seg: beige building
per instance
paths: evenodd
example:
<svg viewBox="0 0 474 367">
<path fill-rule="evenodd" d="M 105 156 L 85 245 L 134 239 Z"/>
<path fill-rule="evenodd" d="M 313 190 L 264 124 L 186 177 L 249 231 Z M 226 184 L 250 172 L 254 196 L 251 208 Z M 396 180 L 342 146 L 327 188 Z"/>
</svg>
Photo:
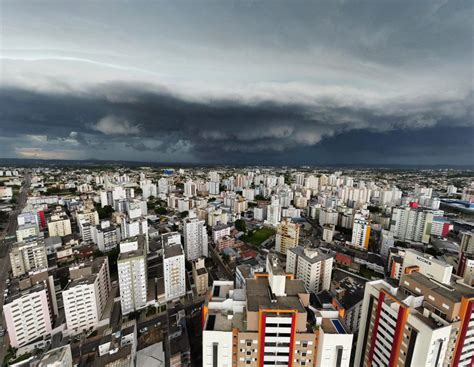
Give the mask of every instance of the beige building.
<svg viewBox="0 0 474 367">
<path fill-rule="evenodd" d="M 205 258 L 199 258 L 192 263 L 192 271 L 194 283 L 196 288 L 196 292 L 198 296 L 202 296 L 206 294 L 208 289 L 208 273 L 205 267 Z"/>
<path fill-rule="evenodd" d="M 49 237 L 57 236 L 62 237 L 69 235 L 72 233 L 71 227 L 71 223 L 69 217 L 65 213 L 61 212 L 59 213 L 54 213 L 48 221 L 48 227 Z"/>
<path fill-rule="evenodd" d="M 110 277 L 108 261 L 108 257 L 98 257 L 92 263 L 84 264 L 70 268 L 70 274 L 71 280 L 62 293 L 67 328 L 73 332 L 81 332 L 88 329 L 96 327 L 100 320 L 108 299 L 111 289 Z"/>
<path fill-rule="evenodd" d="M 24 242 L 18 242 L 12 245 L 9 256 L 10 256 L 10 260 L 13 277 L 18 277 L 30 271 L 30 270 L 47 268 L 48 265 L 45 246 L 43 240 L 35 238 L 31 238 Z"/>
<path fill-rule="evenodd" d="M 275 250 L 280 253 L 286 255 L 288 249 L 296 247 L 298 244 L 299 240 L 300 224 L 293 223 L 289 220 L 285 219 L 277 226 L 277 230 L 275 242 L 276 244 Z"/>
</svg>

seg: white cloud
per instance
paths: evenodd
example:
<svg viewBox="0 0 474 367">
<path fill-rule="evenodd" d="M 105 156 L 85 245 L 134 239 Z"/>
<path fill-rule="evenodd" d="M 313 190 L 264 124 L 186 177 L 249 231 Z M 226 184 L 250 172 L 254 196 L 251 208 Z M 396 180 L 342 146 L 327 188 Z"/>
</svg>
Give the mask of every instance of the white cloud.
<svg viewBox="0 0 474 367">
<path fill-rule="evenodd" d="M 128 120 L 120 118 L 116 116 L 112 115 L 108 115 L 99 120 L 96 124 L 91 126 L 92 129 L 100 132 L 106 135 L 136 135 L 140 133 L 140 126 L 135 124 L 130 123 Z"/>
</svg>

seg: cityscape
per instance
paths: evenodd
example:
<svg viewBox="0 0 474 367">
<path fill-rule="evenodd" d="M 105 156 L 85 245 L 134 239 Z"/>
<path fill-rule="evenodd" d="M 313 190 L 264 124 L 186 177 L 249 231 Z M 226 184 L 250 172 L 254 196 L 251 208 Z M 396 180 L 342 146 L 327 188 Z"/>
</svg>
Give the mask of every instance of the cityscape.
<svg viewBox="0 0 474 367">
<path fill-rule="evenodd" d="M 6 166 L 0 169 L 1 228 L 3 240 L 1 259 L 3 315 L 1 358 L 6 365 L 119 366 L 319 366 L 392 365 L 394 359 L 400 365 L 472 365 L 474 336 L 474 189 L 473 172 L 448 169 L 418 170 L 346 169 L 299 167 L 134 167 L 117 164 L 107 167 L 94 161 L 87 165 Z"/>
<path fill-rule="evenodd" d="M 0 366 L 27 367 L 474 367 L 474 2 L 461 0 L 321 0 L 133 1 L 0 0 Z"/>
</svg>

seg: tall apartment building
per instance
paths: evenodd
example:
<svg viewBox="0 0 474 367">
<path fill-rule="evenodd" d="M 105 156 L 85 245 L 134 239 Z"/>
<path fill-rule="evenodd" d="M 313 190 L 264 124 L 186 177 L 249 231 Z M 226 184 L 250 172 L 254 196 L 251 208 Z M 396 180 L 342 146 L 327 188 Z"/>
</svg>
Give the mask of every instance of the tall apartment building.
<svg viewBox="0 0 474 367">
<path fill-rule="evenodd" d="M 98 245 L 99 250 L 103 252 L 107 252 L 111 250 L 116 247 L 119 243 L 121 239 L 121 233 L 120 228 L 113 225 L 108 221 L 101 221 L 100 225 L 92 227 L 91 232 L 93 242 Z"/>
<path fill-rule="evenodd" d="M 201 257 L 208 257 L 208 237 L 205 222 L 204 220 L 200 220 L 196 218 L 189 218 L 184 221 L 183 228 L 184 246 L 186 254 L 186 258 L 189 262 L 197 259 Z"/>
<path fill-rule="evenodd" d="M 265 222 L 266 223 L 275 227 L 280 223 L 281 217 L 281 208 L 280 203 L 276 202 L 269 205 L 267 207 L 267 212 L 266 216 L 267 218 Z"/>
<path fill-rule="evenodd" d="M 184 196 L 191 197 L 195 197 L 197 194 L 197 186 L 194 182 L 190 181 L 188 181 L 184 183 Z"/>
<path fill-rule="evenodd" d="M 459 251 L 459 261 L 457 270 L 457 274 L 463 278 L 467 284 L 474 285 L 474 231 L 469 232 L 465 232 L 461 233 L 462 236 Z"/>
<path fill-rule="evenodd" d="M 23 241 L 29 238 L 38 236 L 39 232 L 39 229 L 37 225 L 33 223 L 24 223 L 26 224 L 19 225 L 16 231 L 16 237 L 18 242 Z"/>
<path fill-rule="evenodd" d="M 286 272 L 294 275 L 295 278 L 303 281 L 307 291 L 311 293 L 316 293 L 330 289 L 332 269 L 334 257 L 334 253 L 320 249 L 298 246 L 288 250 L 287 255 Z"/>
<path fill-rule="evenodd" d="M 355 361 L 356 366 L 470 366 L 474 360 L 474 351 L 472 347 L 474 340 L 474 330 L 472 326 L 474 321 L 474 294 L 472 288 L 457 282 L 442 284 L 416 271 L 403 275 L 399 287 L 394 287 L 382 279 L 366 283 Z"/>
<path fill-rule="evenodd" d="M 301 280 L 293 280 L 280 266 L 276 257 L 269 256 L 268 274 L 260 274 L 256 278 L 246 280 L 246 289 L 234 289 L 233 282 L 215 282 L 211 291 L 209 299 L 204 308 L 203 353 L 203 366 L 208 367 L 221 366 L 226 367 L 289 366 L 297 367 L 315 365 L 317 336 L 313 330 L 307 327 L 308 315 L 306 309 L 309 304 L 309 293 L 307 293 Z"/>
<path fill-rule="evenodd" d="M 275 250 L 280 253 L 286 255 L 288 250 L 297 246 L 299 241 L 300 225 L 292 222 L 290 220 L 286 219 L 277 226 L 277 231 L 275 241 Z"/>
<path fill-rule="evenodd" d="M 63 237 L 72 234 L 70 218 L 63 212 L 55 212 L 50 217 L 47 224 L 48 228 L 48 232 L 50 237 L 57 236 Z"/>
<path fill-rule="evenodd" d="M 192 263 L 192 271 L 194 283 L 196 288 L 196 292 L 198 296 L 202 296 L 206 294 L 208 289 L 208 273 L 205 266 L 205 258 L 199 258 Z"/>
<path fill-rule="evenodd" d="M 88 329 L 96 327 L 99 322 L 106 305 L 111 289 L 110 277 L 108 261 L 108 257 L 99 257 L 89 264 L 70 267 L 70 274 L 71 280 L 65 288 L 62 293 L 67 328 L 73 332 L 81 332 Z"/>
<path fill-rule="evenodd" d="M 351 245 L 359 248 L 367 250 L 368 248 L 370 237 L 371 228 L 368 220 L 359 214 L 354 215 L 354 220 L 352 234 Z"/>
<path fill-rule="evenodd" d="M 124 315 L 142 308 L 146 306 L 147 300 L 147 269 L 145 247 L 145 238 L 141 236 L 126 240 L 120 244 L 120 253 L 117 261 L 120 295 L 122 313 Z"/>
<path fill-rule="evenodd" d="M 40 283 L 23 290 L 19 289 L 12 290 L 9 286 L 9 292 L 5 300 L 3 308 L 4 317 L 9 335 L 10 345 L 15 348 L 21 347 L 50 334 L 52 329 L 52 324 L 48 302 L 47 287 L 45 283 Z"/>
<path fill-rule="evenodd" d="M 82 210 L 84 211 L 77 212 L 76 215 L 76 220 L 78 223 L 84 220 L 88 222 L 92 225 L 99 225 L 100 222 L 98 212 L 95 210 Z"/>
<path fill-rule="evenodd" d="M 44 268 L 48 267 L 45 244 L 43 240 L 39 238 L 30 238 L 23 242 L 18 242 L 12 245 L 9 255 L 13 277 L 18 277 L 34 269 Z"/>
<path fill-rule="evenodd" d="M 398 208 L 393 208 L 392 213 L 390 231 L 393 232 L 396 238 L 403 241 L 407 240 L 425 243 L 429 243 L 430 237 L 432 233 L 432 224 L 435 217 L 443 217 L 443 211 L 435 210 L 425 210 L 412 207 L 396 207 Z"/>
<path fill-rule="evenodd" d="M 179 233 L 175 232 L 173 232 L 162 235 L 163 257 L 163 267 L 165 291 L 165 298 L 167 301 L 179 298 L 186 294 L 185 271 L 185 257 Z"/>
</svg>

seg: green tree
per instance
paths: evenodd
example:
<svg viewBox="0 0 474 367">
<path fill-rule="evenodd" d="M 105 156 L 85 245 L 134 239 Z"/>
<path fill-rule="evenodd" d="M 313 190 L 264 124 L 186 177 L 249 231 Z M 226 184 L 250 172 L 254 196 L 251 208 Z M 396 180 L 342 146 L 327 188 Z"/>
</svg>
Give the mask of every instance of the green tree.
<svg viewBox="0 0 474 367">
<path fill-rule="evenodd" d="M 243 219 L 239 219 L 235 221 L 235 227 L 238 231 L 242 232 L 246 232 L 246 224 L 244 220 Z"/>
<path fill-rule="evenodd" d="M 155 208 L 155 213 L 159 215 L 166 215 L 167 213 L 167 209 L 164 207 L 160 206 L 160 207 Z"/>
<path fill-rule="evenodd" d="M 189 212 L 188 211 L 184 211 L 180 213 L 180 217 L 184 219 L 185 218 L 189 215 Z"/>
</svg>

